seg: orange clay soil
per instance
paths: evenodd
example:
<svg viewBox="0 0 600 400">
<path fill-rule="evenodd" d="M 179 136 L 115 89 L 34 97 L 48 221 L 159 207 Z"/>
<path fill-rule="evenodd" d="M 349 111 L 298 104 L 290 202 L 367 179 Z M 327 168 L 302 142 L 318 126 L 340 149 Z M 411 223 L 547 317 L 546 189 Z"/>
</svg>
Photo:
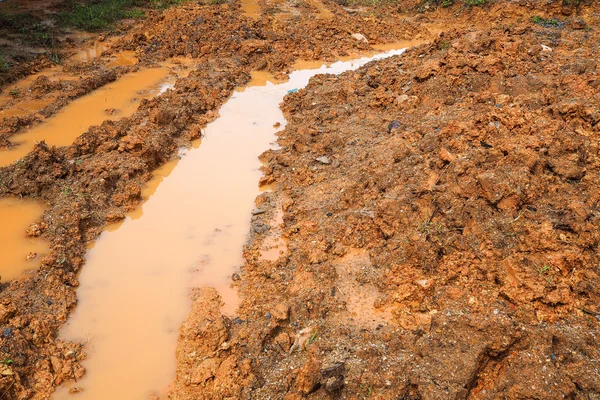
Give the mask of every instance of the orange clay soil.
<svg viewBox="0 0 600 400">
<path fill-rule="evenodd" d="M 598 150 L 600 107 L 597 52 L 600 36 L 594 28 L 600 22 L 598 5 L 566 18 L 562 9 L 528 10 L 521 20 L 499 5 L 478 15 L 500 23 L 490 28 L 449 29 L 430 44 L 416 47 L 397 57 L 369 64 L 355 72 L 314 78 L 307 88 L 287 96 L 283 106 L 289 124 L 279 135 L 280 150 L 266 152 L 263 183 L 276 185 L 273 192 L 260 195 L 256 205 L 269 211 L 255 217 L 238 288 L 242 299 L 237 319 L 220 316 L 218 294 L 209 289 L 199 290 L 189 320 L 182 325 L 178 353 L 179 370 L 172 398 L 317 399 L 453 399 L 596 398 L 600 393 L 600 351 L 596 340 L 600 332 L 598 181 L 600 174 Z M 276 216 L 283 209 L 281 230 L 287 248 L 277 261 L 263 260 L 262 250 L 277 234 Z M 531 14 L 560 19 L 560 26 L 532 24 Z"/>
<path fill-rule="evenodd" d="M 442 32 L 433 43 L 410 49 L 405 55 L 374 63 L 340 77 L 318 76 L 305 89 L 288 96 L 283 106 L 290 123 L 278 138 L 283 149 L 266 153 L 263 184 L 274 184 L 275 191 L 262 194 L 256 202 L 268 212 L 255 216 L 239 284 L 241 303 L 235 319 L 220 315 L 218 294 L 209 288 L 196 291 L 193 309 L 180 331 L 177 377 L 169 398 L 405 398 L 592 398 L 600 394 L 598 331 L 597 189 L 598 81 L 598 3 L 568 5 L 499 1 L 482 7 L 441 9 L 430 13 L 405 14 L 412 6 L 352 9 L 332 2 L 323 3 L 332 18 L 314 3 L 259 2 L 259 18 L 243 15 L 238 4 L 210 5 L 189 4 L 156 14 L 122 32 L 105 56 L 89 61 L 67 61 L 62 71 L 85 79 L 36 78 L 2 111 L 33 100 L 48 99 L 49 116 L 74 99 L 133 70 L 181 56 L 199 59 L 198 66 L 160 98 L 143 100 L 134 116 L 92 127 L 69 146 L 57 148 L 41 143 L 19 162 L 0 169 L 0 197 L 21 196 L 46 202 L 49 209 L 26 233 L 49 240 L 51 251 L 35 274 L 0 285 L 0 360 L 11 360 L 0 364 L 0 398 L 45 399 L 60 383 L 84 375 L 82 345 L 57 340 L 56 333 L 76 304 L 77 275 L 83 265 L 87 244 L 99 235 L 106 223 L 120 220 L 141 201 L 142 189 L 154 171 L 194 138 L 236 88 L 248 82 L 252 70 L 268 70 L 281 77 L 297 59 L 333 60 L 387 41 L 434 38 L 433 32 Z M 4 119 L 0 134 L 6 148 L 14 134 L 43 121 L 46 110 Z M 133 50 L 140 62 L 133 66 L 111 67 L 111 56 Z M 280 234 L 285 242 L 278 260 L 261 256 Z M 560 24 L 535 25 L 534 15 L 558 19 Z M 369 44 L 352 38 L 352 33 L 363 33 Z"/>
</svg>

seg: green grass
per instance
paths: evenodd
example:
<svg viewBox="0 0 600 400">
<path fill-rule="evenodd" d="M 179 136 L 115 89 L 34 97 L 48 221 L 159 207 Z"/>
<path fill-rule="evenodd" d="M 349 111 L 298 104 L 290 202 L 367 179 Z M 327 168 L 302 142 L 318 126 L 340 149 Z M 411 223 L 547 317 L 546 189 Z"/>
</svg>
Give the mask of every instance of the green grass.
<svg viewBox="0 0 600 400">
<path fill-rule="evenodd" d="M 465 5 L 470 6 L 481 6 L 488 3 L 490 1 L 488 0 L 465 0 L 464 3 Z"/>
<path fill-rule="evenodd" d="M 10 68 L 9 64 L 5 57 L 2 55 L 0 55 L 0 73 L 4 72 L 8 72 Z"/>
<path fill-rule="evenodd" d="M 561 27 L 565 24 L 564 23 L 554 18 L 544 18 L 538 15 L 532 17 L 532 22 L 535 24 L 546 27 Z"/>
<path fill-rule="evenodd" d="M 181 4 L 190 0 L 93 0 L 86 3 L 79 3 L 71 2 L 69 9 L 59 14 L 58 18 L 60 23 L 64 26 L 72 27 L 88 31 L 99 31 L 111 27 L 116 22 L 123 19 L 138 19 L 146 17 L 145 8 L 158 9 L 166 9 L 172 6 Z"/>
<path fill-rule="evenodd" d="M 101 0 L 91 2 L 87 4 L 72 3 L 70 10 L 60 13 L 58 17 L 59 21 L 62 25 L 89 31 L 96 31 L 104 29 L 110 26 L 119 20 L 127 18 L 140 18 L 140 11 L 134 9 L 135 4 L 135 0 Z"/>
</svg>

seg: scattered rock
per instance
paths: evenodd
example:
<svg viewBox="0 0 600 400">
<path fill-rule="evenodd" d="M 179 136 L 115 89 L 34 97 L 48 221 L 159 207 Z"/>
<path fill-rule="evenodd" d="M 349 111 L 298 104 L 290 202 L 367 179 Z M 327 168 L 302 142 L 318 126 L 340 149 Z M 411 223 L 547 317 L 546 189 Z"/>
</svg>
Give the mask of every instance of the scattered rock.
<svg viewBox="0 0 600 400">
<path fill-rule="evenodd" d="M 395 120 L 392 120 L 388 125 L 387 130 L 388 134 L 392 133 L 396 130 L 400 129 L 402 126 L 402 125 L 399 121 Z"/>
<path fill-rule="evenodd" d="M 326 156 L 324 156 L 316 158 L 316 162 L 317 161 L 321 163 L 327 165 L 331 164 L 331 163 L 330 159 Z"/>
<path fill-rule="evenodd" d="M 315 331 L 315 327 L 308 327 L 301 330 L 297 333 L 295 337 L 294 342 L 290 349 L 290 354 L 294 351 L 296 350 L 300 350 L 304 348 L 306 343 Z"/>
<path fill-rule="evenodd" d="M 321 370 L 321 374 L 323 379 L 323 384 L 327 393 L 333 397 L 337 397 L 344 384 L 344 377 L 346 370 L 345 363 L 341 362 L 332 365 Z"/>
<path fill-rule="evenodd" d="M 368 39 L 363 35 L 359 33 L 354 33 L 350 36 L 353 38 L 358 41 L 366 43 L 368 43 Z"/>
</svg>

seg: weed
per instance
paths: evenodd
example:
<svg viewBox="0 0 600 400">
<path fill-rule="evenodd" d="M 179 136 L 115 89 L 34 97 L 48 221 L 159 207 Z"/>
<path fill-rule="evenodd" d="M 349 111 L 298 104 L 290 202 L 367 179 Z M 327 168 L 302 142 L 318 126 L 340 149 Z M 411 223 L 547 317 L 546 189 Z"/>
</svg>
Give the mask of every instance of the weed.
<svg viewBox="0 0 600 400">
<path fill-rule="evenodd" d="M 4 358 L 6 359 L 0 360 L 0 364 L 9 365 L 13 363 L 13 360 L 9 358 Z"/>
<path fill-rule="evenodd" d="M 550 268 L 550 266 L 546 264 L 546 265 L 542 266 L 544 267 L 539 268 L 538 273 L 541 275 L 546 275 L 548 272 Z"/>
<path fill-rule="evenodd" d="M 14 99 L 15 98 L 19 97 L 20 93 L 19 89 L 15 89 L 17 88 L 11 90 L 9 91 L 10 97 L 11 95 Z"/>
<path fill-rule="evenodd" d="M 8 62 L 4 56 L 0 55 L 0 72 L 8 72 L 10 68 Z"/>
<path fill-rule="evenodd" d="M 170 7 L 173 6 L 185 3 L 185 2 L 189 0 L 150 0 L 150 5 L 152 8 L 159 9 L 165 9 Z M 227 1 L 222 1 L 225 2 Z"/>
<path fill-rule="evenodd" d="M 71 195 L 73 191 L 72 190 L 69 186 L 63 186 L 61 190 L 61 193 L 66 196 L 67 196 Z"/>
<path fill-rule="evenodd" d="M 372 7 L 391 5 L 399 3 L 395 0 L 333 0 L 338 4 L 345 7 L 367 6 Z"/>
<path fill-rule="evenodd" d="M 316 339 L 318 335 L 318 331 L 315 331 L 308 340 L 307 343 L 308 344 L 312 344 L 312 342 Z"/>
<path fill-rule="evenodd" d="M 450 48 L 450 44 L 449 42 L 444 40 L 440 43 L 439 47 L 442 52 L 448 50 Z"/>
<path fill-rule="evenodd" d="M 187 2 L 188 0 L 94 0 L 87 4 L 83 4 L 72 2 L 70 10 L 63 12 L 59 14 L 59 21 L 64 25 L 90 31 L 97 31 L 111 27 L 117 21 L 123 19 L 138 19 L 145 18 L 146 14 L 142 8 L 146 7 L 156 9 L 164 9 Z"/>
<path fill-rule="evenodd" d="M 554 18 L 544 18 L 538 15 L 532 17 L 532 22 L 535 24 L 546 27 L 561 27 L 565 24 L 564 23 Z"/>
<path fill-rule="evenodd" d="M 488 0 L 464 0 L 464 4 L 468 6 L 481 6 L 486 4 L 490 1 Z"/>
<path fill-rule="evenodd" d="M 73 4 L 70 10 L 59 14 L 59 21 L 66 26 L 70 26 L 90 31 L 97 31 L 108 27 L 118 20 L 123 19 L 127 17 L 127 7 L 132 6 L 132 1 L 128 0 L 110 0 L 108 1 L 98 1 L 88 4 Z"/>
<path fill-rule="evenodd" d="M 446 8 L 452 6 L 454 4 L 454 0 L 443 0 L 441 6 L 442 4 L 442 7 Z"/>
<path fill-rule="evenodd" d="M 366 387 L 362 384 L 359 384 L 360 388 L 365 392 L 362 394 L 362 398 L 364 399 L 372 397 L 373 392 L 371 387 Z"/>
</svg>

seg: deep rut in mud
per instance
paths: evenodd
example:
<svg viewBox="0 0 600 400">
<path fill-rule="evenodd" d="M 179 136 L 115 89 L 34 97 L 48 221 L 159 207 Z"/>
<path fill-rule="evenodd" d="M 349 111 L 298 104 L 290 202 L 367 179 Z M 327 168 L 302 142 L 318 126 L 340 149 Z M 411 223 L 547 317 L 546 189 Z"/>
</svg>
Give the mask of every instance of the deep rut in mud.
<svg viewBox="0 0 600 400">
<path fill-rule="evenodd" d="M 181 154 L 181 160 L 172 162 L 161 168 L 149 187 L 157 189 L 139 209 L 130 214 L 126 220 L 103 234 L 88 254 L 86 266 L 81 274 L 77 308 L 60 334 L 64 339 L 85 342 L 89 358 L 83 363 L 87 371 L 84 379 L 61 388 L 54 397 L 58 399 L 69 399 L 68 392 L 84 389 L 77 397 L 83 399 L 106 399 L 117 393 L 127 399 L 143 399 L 150 393 L 161 395 L 174 378 L 175 368 L 174 352 L 180 325 L 190 309 L 189 289 L 208 285 L 217 288 L 225 304 L 224 311 L 231 316 L 237 306 L 236 294 L 230 287 L 230 278 L 242 262 L 242 251 L 250 225 L 250 217 L 265 211 L 253 208 L 253 201 L 259 193 L 260 164 L 258 157 L 276 137 L 276 128 L 285 123 L 279 104 L 285 95 L 305 86 L 311 77 L 320 73 L 336 74 L 359 67 L 370 61 L 399 54 L 404 50 L 393 50 L 373 57 L 335 63 L 318 69 L 294 71 L 286 83 L 249 87 L 237 92 L 219 110 L 220 117 L 206 127 L 203 140 Z M 276 258 L 281 247 L 275 246 L 275 254 L 265 252 L 265 258 Z M 127 385 L 123 385 L 122 376 L 128 376 Z"/>
</svg>

